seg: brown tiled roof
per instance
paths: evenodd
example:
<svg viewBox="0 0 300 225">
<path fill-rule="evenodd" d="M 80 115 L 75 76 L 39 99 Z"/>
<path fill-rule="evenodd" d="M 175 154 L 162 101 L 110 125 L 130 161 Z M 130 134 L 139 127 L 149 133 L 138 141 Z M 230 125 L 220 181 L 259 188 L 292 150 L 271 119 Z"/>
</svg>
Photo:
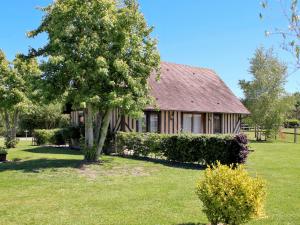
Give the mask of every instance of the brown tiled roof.
<svg viewBox="0 0 300 225">
<path fill-rule="evenodd" d="M 161 76 L 159 81 L 156 81 L 156 76 L 153 72 L 149 80 L 149 84 L 151 88 L 151 95 L 156 98 L 156 104 L 160 110 L 168 110 L 194 112 L 207 112 L 230 113 L 249 114 L 249 112 L 236 96 L 232 92 L 213 70 L 202 68 L 198 68 L 189 66 L 163 62 L 161 65 Z M 149 107 L 146 109 L 154 109 L 154 107 Z"/>
</svg>

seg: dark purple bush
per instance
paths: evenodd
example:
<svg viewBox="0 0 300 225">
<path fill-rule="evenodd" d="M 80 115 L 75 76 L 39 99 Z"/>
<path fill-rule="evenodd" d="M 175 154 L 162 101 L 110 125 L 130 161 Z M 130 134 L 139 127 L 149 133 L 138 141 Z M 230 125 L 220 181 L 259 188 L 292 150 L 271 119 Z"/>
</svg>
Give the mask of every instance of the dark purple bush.
<svg viewBox="0 0 300 225">
<path fill-rule="evenodd" d="M 249 153 L 248 144 L 248 140 L 246 135 L 244 134 L 237 134 L 234 139 L 237 145 L 237 147 L 238 155 L 236 151 L 234 155 L 238 157 L 234 160 L 232 160 L 237 162 L 235 163 L 245 163 Z"/>
<path fill-rule="evenodd" d="M 248 144 L 248 140 L 246 134 L 241 133 L 241 134 L 236 135 L 235 138 L 237 141 L 238 142 L 244 145 L 247 145 Z"/>
</svg>

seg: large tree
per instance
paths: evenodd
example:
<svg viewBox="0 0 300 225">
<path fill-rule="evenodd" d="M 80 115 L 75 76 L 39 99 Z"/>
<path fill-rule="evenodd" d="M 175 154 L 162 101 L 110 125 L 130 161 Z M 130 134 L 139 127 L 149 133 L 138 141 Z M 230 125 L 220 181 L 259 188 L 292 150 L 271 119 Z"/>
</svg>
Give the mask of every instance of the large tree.
<svg viewBox="0 0 300 225">
<path fill-rule="evenodd" d="M 42 63 L 44 91 L 54 98 L 66 98 L 72 101 L 74 105 L 85 105 L 85 134 L 86 138 L 85 157 L 86 161 L 97 161 L 101 153 L 106 137 L 112 110 L 118 107 L 123 114 L 128 114 L 136 117 L 140 115 L 145 106 L 151 103 L 147 81 L 151 72 L 159 70 L 160 59 L 156 42 L 151 36 L 152 28 L 148 26 L 135 0 L 125 0 L 121 1 L 109 0 L 57 0 L 43 10 L 45 14 L 40 26 L 35 30 L 29 33 L 29 37 L 34 37 L 42 33 L 48 33 L 48 43 L 40 49 L 31 49 L 29 56 L 42 56 L 46 58 Z M 93 119 L 96 114 L 101 114 L 101 119 L 97 127 L 93 130 Z"/>
<path fill-rule="evenodd" d="M 5 133 L 7 147 L 14 147 L 16 142 L 16 134 L 18 125 L 18 121 L 20 113 L 25 110 L 29 108 L 31 104 L 31 98 L 34 94 L 33 84 L 35 79 L 40 76 L 39 72 L 40 73 L 37 61 L 34 59 L 25 59 L 19 55 L 17 55 L 13 62 L 9 62 L 6 58 L 4 53 L 0 49 L 0 112 L 5 121 L 6 135 Z"/>
<path fill-rule="evenodd" d="M 291 102 L 293 98 L 292 98 L 286 94 L 284 87 L 286 80 L 286 66 L 274 56 L 272 50 L 266 51 L 262 48 L 256 50 L 254 57 L 250 60 L 250 72 L 254 78 L 250 81 L 242 80 L 239 82 L 245 97 L 244 102 L 252 114 L 250 116 L 251 121 L 258 131 L 265 130 L 267 138 L 271 137 L 271 134 L 277 134 L 281 125 L 282 125 L 286 115 L 293 105 Z M 261 135 L 256 135 L 257 139 L 260 139 Z"/>
</svg>

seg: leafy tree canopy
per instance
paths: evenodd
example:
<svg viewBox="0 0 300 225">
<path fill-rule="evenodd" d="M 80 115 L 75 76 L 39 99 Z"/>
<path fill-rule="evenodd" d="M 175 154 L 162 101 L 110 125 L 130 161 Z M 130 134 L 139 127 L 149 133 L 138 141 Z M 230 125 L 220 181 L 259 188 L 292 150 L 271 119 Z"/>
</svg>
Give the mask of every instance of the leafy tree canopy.
<svg viewBox="0 0 300 225">
<path fill-rule="evenodd" d="M 245 99 L 244 100 L 245 105 L 247 106 L 251 113 L 250 119 L 254 125 L 267 130 L 266 131 L 268 136 L 272 133 L 278 132 L 279 128 L 282 124 L 285 117 L 293 105 L 293 99 L 285 92 L 284 85 L 286 81 L 286 66 L 276 58 L 271 50 L 266 51 L 262 48 L 256 50 L 254 57 L 250 61 L 250 72 L 254 78 L 250 81 L 241 80 L 239 83 L 244 92 Z"/>
<path fill-rule="evenodd" d="M 0 112 L 5 120 L 6 130 L 6 137 L 9 142 L 13 143 L 16 137 L 16 133 L 20 111 L 21 112 L 29 109 L 31 105 L 31 98 L 36 94 L 33 83 L 36 78 L 40 76 L 40 72 L 38 64 L 36 59 L 25 59 L 18 54 L 13 61 L 14 62 L 9 62 L 6 58 L 4 53 L 0 49 Z M 15 144 L 8 145 L 13 147 Z"/>
<path fill-rule="evenodd" d="M 45 13 L 42 23 L 37 29 L 29 33 L 30 38 L 45 32 L 49 35 L 49 42 L 43 48 L 36 50 L 32 49 L 29 55 L 46 57 L 49 59 L 42 63 L 43 80 L 50 97 L 59 98 L 67 95 L 74 103 L 89 102 L 102 109 L 118 107 L 128 114 L 135 114 L 140 112 L 149 102 L 147 79 L 152 71 L 159 68 L 159 56 L 156 45 L 156 41 L 150 37 L 152 29 L 147 26 L 143 16 L 139 11 L 137 3 L 132 0 L 126 0 L 119 3 L 113 0 L 57 0 L 51 5 L 43 9 Z"/>
</svg>

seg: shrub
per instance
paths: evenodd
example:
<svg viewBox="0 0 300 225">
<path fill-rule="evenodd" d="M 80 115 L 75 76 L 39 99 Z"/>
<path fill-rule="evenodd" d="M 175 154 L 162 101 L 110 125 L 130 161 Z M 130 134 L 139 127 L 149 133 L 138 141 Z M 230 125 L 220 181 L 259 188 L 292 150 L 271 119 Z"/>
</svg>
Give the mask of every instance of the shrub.
<svg viewBox="0 0 300 225">
<path fill-rule="evenodd" d="M 15 148 L 17 144 L 19 141 L 18 139 L 10 137 L 11 136 L 6 136 L 5 139 L 4 143 L 5 147 L 9 149 L 11 148 Z"/>
<path fill-rule="evenodd" d="M 298 127 L 300 125 L 300 121 L 297 119 L 289 119 L 285 121 L 284 124 L 285 127 L 288 128 Z"/>
<path fill-rule="evenodd" d="M 0 146 L 0 155 L 4 155 L 8 154 L 7 149 L 4 147 Z"/>
<path fill-rule="evenodd" d="M 69 134 L 69 138 L 79 140 L 81 137 L 81 131 L 82 127 L 80 126 L 71 126 L 67 128 L 66 129 L 68 130 Z"/>
<path fill-rule="evenodd" d="M 68 134 L 68 130 L 64 129 L 55 129 L 54 128 L 53 133 L 50 139 L 50 143 L 56 145 L 65 145 L 67 141 L 69 136 Z"/>
<path fill-rule="evenodd" d="M 53 129 L 49 130 L 43 129 L 37 129 L 36 131 L 35 129 L 33 134 L 37 145 L 51 144 L 58 145 L 64 145 L 68 142 L 69 138 L 69 133 L 68 129 Z"/>
<path fill-rule="evenodd" d="M 40 129 L 36 129 L 35 131 L 34 129 L 33 135 L 35 139 L 37 145 L 43 145 L 47 143 L 50 143 L 50 141 L 53 135 L 53 130 Z"/>
<path fill-rule="evenodd" d="M 120 154 L 124 148 L 124 147 L 133 151 L 134 156 L 148 156 L 152 154 L 164 156 L 166 159 L 181 162 L 197 162 L 206 164 L 210 164 L 219 161 L 224 164 L 239 163 L 245 163 L 248 153 L 247 140 L 246 136 L 242 134 L 235 136 L 196 135 L 188 134 L 172 135 L 149 133 L 140 133 L 118 132 L 116 138 L 117 148 Z"/>
<path fill-rule="evenodd" d="M 258 218 L 264 215 L 264 210 L 263 210 L 266 193 L 265 186 L 265 182 L 261 179 L 257 177 L 250 177 L 242 165 L 237 165 L 233 170 L 233 165 L 230 166 L 222 165 L 218 162 L 217 164 L 206 169 L 203 179 L 200 180 L 197 185 L 196 192 L 203 205 L 203 210 L 210 222 L 214 225 L 219 223 L 239 225 L 240 224 L 245 223 L 252 218 Z"/>
</svg>

